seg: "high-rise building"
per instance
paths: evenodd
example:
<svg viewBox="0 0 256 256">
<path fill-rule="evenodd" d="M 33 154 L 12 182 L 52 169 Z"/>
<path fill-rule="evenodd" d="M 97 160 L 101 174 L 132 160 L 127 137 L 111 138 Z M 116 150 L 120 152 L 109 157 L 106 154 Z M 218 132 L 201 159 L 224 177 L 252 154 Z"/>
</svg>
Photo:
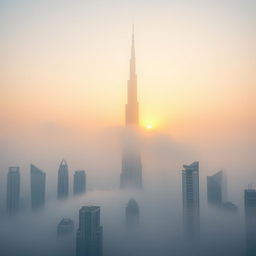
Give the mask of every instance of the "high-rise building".
<svg viewBox="0 0 256 256">
<path fill-rule="evenodd" d="M 215 174 L 211 176 L 207 176 L 207 193 L 208 203 L 215 205 L 221 206 L 222 202 L 225 202 L 225 193 L 226 189 L 225 187 L 226 185 L 225 176 L 223 171 L 220 171 Z"/>
<path fill-rule="evenodd" d="M 130 61 L 130 73 L 127 88 L 127 103 L 125 107 L 125 138 L 123 151 L 122 156 L 122 171 L 120 177 L 120 188 L 142 188 L 142 167 L 139 147 L 137 137 L 137 130 L 139 123 L 139 105 L 137 97 L 137 82 L 136 65 L 135 50 L 134 33 L 133 29 L 132 36 L 131 56 Z"/>
<path fill-rule="evenodd" d="M 247 254 L 247 256 L 255 256 L 256 254 L 256 190 L 254 189 L 246 189 L 244 193 L 245 213 L 246 236 Z"/>
<path fill-rule="evenodd" d="M 46 174 L 34 165 L 32 163 L 30 166 L 30 170 L 31 190 L 31 206 L 33 210 L 38 209 L 44 206 L 45 200 L 45 186 Z"/>
<path fill-rule="evenodd" d="M 19 167 L 9 167 L 9 170 L 7 176 L 7 196 L 6 200 L 7 212 L 8 214 L 12 214 L 18 211 L 19 207 L 20 193 L 20 176 Z"/>
<path fill-rule="evenodd" d="M 58 198 L 61 199 L 66 198 L 68 197 L 69 189 L 69 183 L 68 170 L 68 166 L 65 160 L 62 160 L 59 167 L 58 174 Z"/>
<path fill-rule="evenodd" d="M 73 191 L 74 195 L 82 194 L 86 192 L 86 175 L 85 171 L 81 170 L 77 170 L 79 171 L 75 171 L 73 181 L 74 182 L 73 185 Z"/>
<path fill-rule="evenodd" d="M 139 222 L 139 207 L 137 202 L 132 198 L 131 198 L 128 203 L 126 207 L 126 212 L 125 210 L 126 216 L 126 224 L 128 228 L 133 228 L 138 226 Z"/>
<path fill-rule="evenodd" d="M 74 221 L 70 219 L 66 218 L 63 218 L 59 223 L 57 227 L 57 234 L 60 236 L 65 236 L 70 234 L 73 233 L 74 229 Z"/>
<path fill-rule="evenodd" d="M 102 256 L 102 228 L 100 225 L 100 207 L 98 206 L 83 206 L 79 211 L 79 227 L 77 231 L 76 244 L 76 256 Z"/>
<path fill-rule="evenodd" d="M 182 176 L 182 180 L 183 202 L 183 220 L 184 230 L 186 237 L 193 240 L 199 238 L 200 224 L 200 218 L 199 195 L 199 162 L 194 162 L 190 165 L 183 165 Z"/>
</svg>

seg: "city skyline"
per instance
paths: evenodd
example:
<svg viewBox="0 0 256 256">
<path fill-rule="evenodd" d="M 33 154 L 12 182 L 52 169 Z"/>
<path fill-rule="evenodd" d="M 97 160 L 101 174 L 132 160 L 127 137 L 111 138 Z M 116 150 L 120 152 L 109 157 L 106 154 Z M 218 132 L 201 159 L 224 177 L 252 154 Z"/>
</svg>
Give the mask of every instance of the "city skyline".
<svg viewBox="0 0 256 256">
<path fill-rule="evenodd" d="M 181 1 L 153 0 L 125 1 L 119 2 L 111 0 L 87 2 L 79 0 L 75 2 L 42 0 L 32 1 L 0 0 L 1 39 L 0 46 L 2 50 L 0 81 L 0 226 L 0 254 L 4 256 L 36 255 L 73 256 L 128 256 L 135 255 L 146 256 L 165 255 L 196 256 L 254 256 L 256 249 L 256 174 L 255 167 L 256 125 L 255 46 L 256 36 L 254 32 L 256 4 L 252 0 Z"/>
</svg>

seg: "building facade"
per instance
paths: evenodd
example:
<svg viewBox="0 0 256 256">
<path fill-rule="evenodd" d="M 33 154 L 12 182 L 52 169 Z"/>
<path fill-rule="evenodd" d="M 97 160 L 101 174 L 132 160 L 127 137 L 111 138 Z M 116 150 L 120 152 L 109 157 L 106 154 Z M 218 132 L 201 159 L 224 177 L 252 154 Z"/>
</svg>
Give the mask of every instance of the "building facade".
<svg viewBox="0 0 256 256">
<path fill-rule="evenodd" d="M 62 160 L 59 167 L 58 172 L 58 190 L 57 188 L 58 199 L 63 199 L 68 197 L 69 191 L 69 184 L 68 167 L 67 162 L 64 160 Z"/>
<path fill-rule="evenodd" d="M 7 176 L 7 189 L 6 206 L 7 212 L 8 214 L 12 214 L 18 211 L 19 210 L 20 192 L 20 174 L 19 167 L 9 167 L 9 170 Z"/>
<path fill-rule="evenodd" d="M 184 232 L 186 236 L 190 239 L 198 239 L 200 234 L 200 215 L 199 192 L 199 162 L 194 162 L 190 165 L 183 165 L 182 176 L 182 182 L 183 204 L 183 220 Z"/>
<path fill-rule="evenodd" d="M 246 244 L 247 256 L 255 256 L 256 254 L 256 190 L 254 189 L 248 189 L 244 191 L 244 196 L 245 212 L 245 216 L 246 234 Z"/>
<path fill-rule="evenodd" d="M 73 179 L 73 191 L 74 195 L 77 195 L 82 194 L 86 192 L 86 175 L 85 171 L 81 170 L 77 170 L 79 171 L 75 171 Z"/>
<path fill-rule="evenodd" d="M 43 207 L 45 203 L 45 194 L 46 178 L 46 174 L 34 165 L 31 164 L 30 166 L 30 170 L 31 190 L 31 206 L 33 210 L 35 210 Z"/>
<path fill-rule="evenodd" d="M 211 204 L 220 206 L 223 203 L 221 202 L 225 202 L 225 194 L 224 196 L 225 190 L 225 179 L 224 172 L 222 171 L 220 171 L 215 174 L 211 176 L 207 176 L 207 195 L 208 203 Z"/>
<path fill-rule="evenodd" d="M 132 229 L 136 227 L 138 227 L 139 223 L 139 207 L 137 202 L 132 197 L 127 204 L 125 211 L 126 217 L 126 224 L 127 228 Z"/>
<path fill-rule="evenodd" d="M 77 231 L 76 238 L 76 256 L 102 256 L 103 251 L 102 248 L 103 230 L 101 226 L 100 225 L 100 207 L 98 206 L 83 206 L 79 211 L 79 227 Z"/>
<path fill-rule="evenodd" d="M 74 230 L 74 221 L 70 219 L 67 218 L 63 218 L 59 223 L 57 227 L 57 232 L 58 236 L 66 236 L 72 234 Z"/>
</svg>

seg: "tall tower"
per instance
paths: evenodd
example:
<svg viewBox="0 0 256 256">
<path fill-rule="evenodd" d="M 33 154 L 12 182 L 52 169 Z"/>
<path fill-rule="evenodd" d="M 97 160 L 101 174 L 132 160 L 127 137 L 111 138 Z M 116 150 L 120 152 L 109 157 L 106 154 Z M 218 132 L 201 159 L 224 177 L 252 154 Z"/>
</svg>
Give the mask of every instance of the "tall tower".
<svg viewBox="0 0 256 256">
<path fill-rule="evenodd" d="M 9 167 L 9 169 L 7 177 L 7 195 L 6 202 L 7 212 L 8 214 L 12 214 L 18 211 L 19 207 L 20 193 L 20 176 L 19 167 Z"/>
<path fill-rule="evenodd" d="M 40 169 L 35 166 L 31 164 L 30 166 L 30 170 L 31 188 L 31 206 L 33 210 L 35 210 L 44 206 L 45 200 L 45 180 L 46 176 L 45 172 L 41 171 Z"/>
<path fill-rule="evenodd" d="M 183 165 L 182 176 L 182 180 L 183 202 L 183 218 L 184 230 L 185 234 L 190 240 L 194 240 L 196 241 L 199 236 L 200 223 L 200 219 L 199 196 L 199 162 L 194 162 L 189 165 Z"/>
<path fill-rule="evenodd" d="M 134 28 L 133 26 L 132 33 L 132 43 L 131 47 L 130 68 L 130 73 L 128 82 L 127 87 L 127 103 L 125 108 L 126 122 L 126 126 L 138 126 L 139 120 L 139 105 L 137 97 L 137 81 L 136 66 L 135 47 L 134 32 Z"/>
<path fill-rule="evenodd" d="M 59 167 L 58 174 L 58 198 L 61 199 L 68 197 L 69 187 L 68 170 L 68 166 L 65 160 L 62 160 Z"/>
<path fill-rule="evenodd" d="M 79 211 L 79 227 L 77 231 L 76 242 L 76 256 L 102 256 L 102 226 L 100 226 L 100 207 L 98 206 L 83 206 Z"/>
<path fill-rule="evenodd" d="M 140 153 L 138 145 L 137 134 L 137 130 L 139 123 L 139 105 L 137 97 L 137 80 L 136 67 L 135 48 L 134 31 L 134 27 L 132 30 L 132 42 L 131 49 L 130 66 L 130 70 L 129 79 L 127 85 L 127 103 L 125 107 L 125 138 L 123 151 L 122 156 L 122 170 L 120 178 L 120 188 L 142 188 L 142 167 Z"/>
<path fill-rule="evenodd" d="M 222 170 L 211 176 L 207 176 L 207 195 L 208 203 L 213 205 L 220 206 L 221 206 L 222 203 L 226 201 L 226 178 L 224 173 Z"/>
<path fill-rule="evenodd" d="M 84 170 L 78 170 L 76 171 L 75 172 L 73 178 L 73 191 L 74 195 L 82 194 L 86 192 L 86 174 Z"/>
<path fill-rule="evenodd" d="M 245 215 L 246 233 L 246 242 L 247 256 L 252 256 L 256 255 L 256 190 L 254 189 L 246 189 L 244 192 Z"/>
</svg>

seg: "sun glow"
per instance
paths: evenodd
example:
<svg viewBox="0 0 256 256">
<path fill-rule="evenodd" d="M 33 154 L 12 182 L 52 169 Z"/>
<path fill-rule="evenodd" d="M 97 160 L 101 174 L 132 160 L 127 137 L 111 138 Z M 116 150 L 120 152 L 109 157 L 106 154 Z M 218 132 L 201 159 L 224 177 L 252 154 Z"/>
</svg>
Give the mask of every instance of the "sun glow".
<svg viewBox="0 0 256 256">
<path fill-rule="evenodd" d="M 146 129 L 150 130 L 153 129 L 153 125 L 151 124 L 147 124 L 146 127 Z"/>
<path fill-rule="evenodd" d="M 155 130 L 158 125 L 157 124 L 156 120 L 154 118 L 150 117 L 151 118 L 145 118 L 142 122 L 142 127 L 145 127 L 143 128 L 149 131 Z"/>
</svg>

